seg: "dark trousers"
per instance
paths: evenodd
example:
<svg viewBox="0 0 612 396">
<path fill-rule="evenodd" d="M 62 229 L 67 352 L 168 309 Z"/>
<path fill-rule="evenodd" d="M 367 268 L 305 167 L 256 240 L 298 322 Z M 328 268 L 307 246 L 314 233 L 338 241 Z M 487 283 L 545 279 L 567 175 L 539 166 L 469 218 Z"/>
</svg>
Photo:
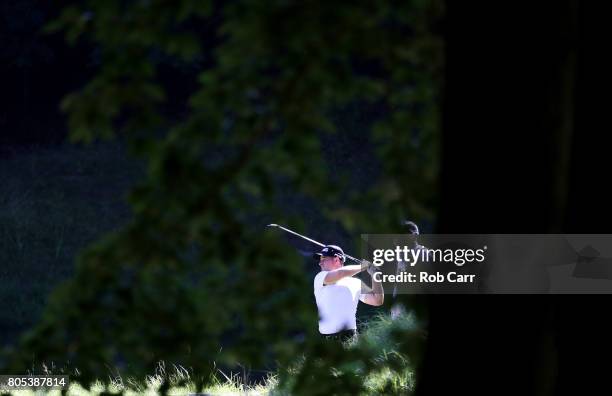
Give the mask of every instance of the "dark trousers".
<svg viewBox="0 0 612 396">
<path fill-rule="evenodd" d="M 347 341 L 351 339 L 355 336 L 357 335 L 357 331 L 354 329 L 348 329 L 336 333 L 330 334 L 321 334 L 322 337 L 327 340 L 334 340 L 343 342 Z"/>
</svg>

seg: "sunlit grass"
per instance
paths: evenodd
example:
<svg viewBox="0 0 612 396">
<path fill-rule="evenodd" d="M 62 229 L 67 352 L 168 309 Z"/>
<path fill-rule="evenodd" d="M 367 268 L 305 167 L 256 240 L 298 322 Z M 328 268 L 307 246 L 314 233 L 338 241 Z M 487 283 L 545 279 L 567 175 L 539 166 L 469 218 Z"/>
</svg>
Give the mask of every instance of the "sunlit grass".
<svg viewBox="0 0 612 396">
<path fill-rule="evenodd" d="M 195 394 L 222 395 L 269 395 L 278 383 L 276 375 L 270 374 L 262 384 L 246 384 L 241 375 L 234 373 L 227 374 L 223 371 L 218 369 L 214 375 L 210 378 L 209 385 L 202 389 L 198 390 L 187 369 L 181 366 L 173 365 L 171 369 L 167 370 L 164 362 L 159 362 L 154 374 L 146 376 L 142 382 L 132 377 L 123 377 L 119 375 L 110 376 L 106 381 L 99 380 L 91 384 L 88 390 L 80 384 L 73 381 L 65 393 L 69 396 L 96 396 L 102 394 L 123 394 L 129 396 L 143 395 L 148 396 L 160 395 L 160 389 L 166 380 L 170 386 L 168 394 L 174 396 Z M 23 396 L 50 395 L 55 396 L 61 396 L 61 390 L 16 390 L 10 391 L 10 395 Z"/>
</svg>

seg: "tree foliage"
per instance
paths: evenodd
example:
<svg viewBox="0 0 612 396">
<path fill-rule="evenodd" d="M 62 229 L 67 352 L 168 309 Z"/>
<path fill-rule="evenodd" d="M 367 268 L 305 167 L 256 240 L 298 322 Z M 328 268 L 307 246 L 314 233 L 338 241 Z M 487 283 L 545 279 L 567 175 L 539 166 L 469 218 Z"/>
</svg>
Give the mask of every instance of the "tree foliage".
<svg viewBox="0 0 612 396">
<path fill-rule="evenodd" d="M 67 362 L 80 370 L 82 383 L 105 376 L 110 365 L 142 377 L 161 359 L 186 364 L 205 379 L 215 364 L 261 365 L 271 361 L 285 362 L 305 350 L 305 343 L 292 337 L 299 331 L 316 328 L 316 314 L 311 295 L 311 283 L 292 250 L 281 248 L 277 234 L 264 233 L 260 219 L 288 219 L 280 211 L 279 197 L 288 193 L 315 198 L 329 218 L 341 221 L 349 232 L 363 226 L 374 232 L 388 229 L 400 216 L 431 217 L 435 194 L 437 169 L 438 112 L 441 41 L 435 29 L 441 13 L 438 1 L 405 1 L 386 4 L 345 2 L 237 1 L 221 5 L 207 1 L 121 1 L 91 1 L 67 8 L 48 29 L 65 31 L 68 41 L 89 40 L 100 52 L 100 67 L 94 78 L 80 90 L 67 96 L 61 106 L 68 113 L 71 138 L 78 143 L 123 136 L 135 154 L 148 160 L 148 175 L 129 195 L 135 218 L 129 225 L 93 245 L 78 258 L 76 275 L 55 293 L 41 323 L 23 338 L 19 350 L 7 359 L 11 368 L 28 367 L 33 362 Z M 322 154 L 321 135 L 334 132 L 333 111 L 355 103 L 384 109 L 375 126 L 366 132 L 383 171 L 368 189 L 351 190 L 332 182 Z M 171 81 L 162 81 L 157 69 L 164 58 L 187 64 L 204 60 L 185 115 L 178 120 L 163 116 L 165 92 Z M 317 366 L 308 361 L 302 381 L 311 392 L 333 383 L 309 381 Z M 202 26 L 214 26 L 215 37 L 202 37 Z M 352 357 L 338 352 L 338 359 Z M 366 355 L 353 357 L 367 362 Z"/>
</svg>

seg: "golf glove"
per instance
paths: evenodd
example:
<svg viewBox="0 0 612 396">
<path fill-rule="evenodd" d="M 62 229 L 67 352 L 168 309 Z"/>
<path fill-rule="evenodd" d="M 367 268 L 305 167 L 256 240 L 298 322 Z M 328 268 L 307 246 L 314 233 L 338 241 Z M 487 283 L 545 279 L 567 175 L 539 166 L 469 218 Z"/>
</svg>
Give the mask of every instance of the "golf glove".
<svg viewBox="0 0 612 396">
<path fill-rule="evenodd" d="M 372 276 L 376 271 L 377 273 L 377 267 L 373 265 L 374 264 L 368 261 L 364 260 L 362 262 L 362 267 L 366 267 L 367 272 Z"/>
</svg>

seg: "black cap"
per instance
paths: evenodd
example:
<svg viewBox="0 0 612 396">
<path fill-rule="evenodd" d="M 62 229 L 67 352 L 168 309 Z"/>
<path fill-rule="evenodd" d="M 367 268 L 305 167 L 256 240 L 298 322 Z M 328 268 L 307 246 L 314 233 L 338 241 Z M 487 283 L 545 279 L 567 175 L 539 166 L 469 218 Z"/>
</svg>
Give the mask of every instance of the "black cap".
<svg viewBox="0 0 612 396">
<path fill-rule="evenodd" d="M 325 245 L 320 252 L 314 254 L 314 258 L 316 259 L 320 259 L 320 257 L 339 257 L 343 263 L 346 259 L 344 252 L 339 246 L 334 245 Z"/>
<path fill-rule="evenodd" d="M 419 235 L 419 230 L 417 225 L 413 222 L 408 220 L 405 220 L 401 223 L 403 227 L 407 229 L 409 233 L 415 235 Z"/>
</svg>

